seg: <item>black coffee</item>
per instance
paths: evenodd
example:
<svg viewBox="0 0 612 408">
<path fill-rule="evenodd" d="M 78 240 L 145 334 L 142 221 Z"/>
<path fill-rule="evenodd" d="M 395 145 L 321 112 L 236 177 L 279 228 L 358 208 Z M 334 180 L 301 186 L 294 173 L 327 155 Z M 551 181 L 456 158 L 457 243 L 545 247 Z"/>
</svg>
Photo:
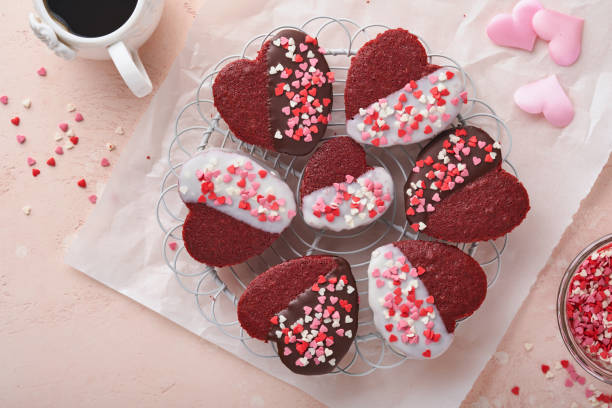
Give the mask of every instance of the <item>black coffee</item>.
<svg viewBox="0 0 612 408">
<path fill-rule="evenodd" d="M 46 6 L 51 15 L 70 32 L 76 35 L 84 37 L 98 37 L 106 35 L 116 30 L 124 24 L 129 18 L 133 12 L 137 4 L 137 0 L 45 0 Z"/>
</svg>

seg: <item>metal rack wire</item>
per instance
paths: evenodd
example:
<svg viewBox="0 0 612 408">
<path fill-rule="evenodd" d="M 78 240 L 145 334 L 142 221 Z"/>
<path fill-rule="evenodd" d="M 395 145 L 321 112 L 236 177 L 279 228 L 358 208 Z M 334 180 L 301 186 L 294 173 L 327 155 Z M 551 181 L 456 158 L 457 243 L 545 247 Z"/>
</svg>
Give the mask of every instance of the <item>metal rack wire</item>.
<svg viewBox="0 0 612 408">
<path fill-rule="evenodd" d="M 351 231 L 331 232 L 316 230 L 303 223 L 300 213 L 272 246 L 262 254 L 238 266 L 220 269 L 201 264 L 190 258 L 182 244 L 181 229 L 186 210 L 179 198 L 177 189 L 178 171 L 183 163 L 194 154 L 208 146 L 230 147 L 248 154 L 275 169 L 295 192 L 299 203 L 299 190 L 305 159 L 267 151 L 239 140 L 229 130 L 214 107 L 212 99 L 212 84 L 217 73 L 227 62 L 254 55 L 264 42 L 278 31 L 287 28 L 301 30 L 320 39 L 320 44 L 338 45 L 325 51 L 325 55 L 336 76 L 332 117 L 325 139 L 345 133 L 343 89 L 350 59 L 362 43 L 389 27 L 382 25 L 361 26 L 345 18 L 315 17 L 298 27 L 286 26 L 278 27 L 247 42 L 241 54 L 225 57 L 202 79 L 194 100 L 182 108 L 176 119 L 174 136 L 168 150 L 169 169 L 162 180 L 161 191 L 156 208 L 158 223 L 164 234 L 162 248 L 163 258 L 179 284 L 184 290 L 194 296 L 195 306 L 200 315 L 228 336 L 242 343 L 246 350 L 262 358 L 277 358 L 274 342 L 266 343 L 251 339 L 240 327 L 236 318 L 236 305 L 241 293 L 253 278 L 273 265 L 292 258 L 313 254 L 328 254 L 341 256 L 349 261 L 356 279 L 361 302 L 359 312 L 359 329 L 353 346 L 332 374 L 342 373 L 354 376 L 366 375 L 379 368 L 393 368 L 403 363 L 407 358 L 383 340 L 382 336 L 374 328 L 371 311 L 367 304 L 367 267 L 371 250 L 388 243 L 404 239 L 419 239 L 419 234 L 410 229 L 403 212 L 403 188 L 397 189 L 391 208 L 374 223 Z M 503 145 L 504 165 L 516 175 L 516 171 L 507 159 L 511 149 L 511 137 L 507 127 L 488 104 L 476 98 L 476 92 L 473 81 L 457 62 L 443 55 L 431 53 L 427 44 L 420 38 L 428 53 L 429 61 L 442 66 L 456 68 L 461 74 L 470 99 L 457 119 L 462 124 L 470 123 L 483 127 Z M 393 175 L 396 186 L 402 186 L 414 164 L 414 158 L 422 146 L 398 146 L 382 149 L 364 145 L 369 164 L 384 167 Z M 507 236 L 499 240 L 457 246 L 477 259 L 487 273 L 489 287 L 494 284 L 501 270 L 501 257 L 507 245 Z M 173 254 L 167 244 L 172 241 L 180 244 Z"/>
</svg>

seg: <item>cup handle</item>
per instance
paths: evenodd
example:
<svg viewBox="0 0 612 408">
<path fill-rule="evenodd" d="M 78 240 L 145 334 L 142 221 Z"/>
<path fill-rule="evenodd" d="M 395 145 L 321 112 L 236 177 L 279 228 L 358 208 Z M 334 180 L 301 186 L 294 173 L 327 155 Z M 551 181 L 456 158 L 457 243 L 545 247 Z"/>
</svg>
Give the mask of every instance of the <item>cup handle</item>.
<svg viewBox="0 0 612 408">
<path fill-rule="evenodd" d="M 151 81 L 143 65 L 137 52 L 131 51 L 122 40 L 109 46 L 107 49 L 117 69 L 127 85 L 136 97 L 143 97 L 149 94 L 153 88 Z"/>
</svg>

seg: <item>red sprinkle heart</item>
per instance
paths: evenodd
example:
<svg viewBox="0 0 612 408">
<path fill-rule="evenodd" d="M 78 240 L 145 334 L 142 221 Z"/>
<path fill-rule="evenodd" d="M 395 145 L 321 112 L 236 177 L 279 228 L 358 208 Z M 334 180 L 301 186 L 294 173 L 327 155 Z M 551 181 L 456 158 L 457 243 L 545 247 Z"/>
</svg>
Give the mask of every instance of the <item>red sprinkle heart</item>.
<svg viewBox="0 0 612 408">
<path fill-rule="evenodd" d="M 33 169 L 32 170 L 32 175 L 35 177 L 39 175 L 40 174 L 40 170 L 39 170 L 35 168 Z"/>
<path fill-rule="evenodd" d="M 515 395 L 519 395 L 519 392 L 520 390 L 518 386 L 514 386 L 511 390 L 511 392 Z"/>
<path fill-rule="evenodd" d="M 431 357 L 431 353 L 430 349 L 425 350 L 422 354 L 424 356 L 422 357 L 429 358 Z"/>
<path fill-rule="evenodd" d="M 20 123 L 20 118 L 16 116 L 17 117 L 14 117 L 10 120 L 13 125 L 18 126 Z"/>
<path fill-rule="evenodd" d="M 73 145 L 77 145 L 79 141 L 79 138 L 77 136 L 74 136 L 70 137 L 70 140 Z"/>
<path fill-rule="evenodd" d="M 541 369 L 544 374 L 546 374 L 550 369 L 551 368 L 547 365 L 543 364 L 542 366 L 541 364 Z"/>
<path fill-rule="evenodd" d="M 85 179 L 82 179 L 77 182 L 77 185 L 82 188 L 86 188 L 87 185 Z"/>
<path fill-rule="evenodd" d="M 44 76 L 43 77 L 47 75 L 47 72 L 45 68 L 43 67 L 42 67 L 37 70 L 37 74 L 40 76 Z"/>
<path fill-rule="evenodd" d="M 47 163 L 47 165 L 54 167 L 56 164 L 55 159 L 52 157 L 48 159 L 46 163 Z"/>
</svg>

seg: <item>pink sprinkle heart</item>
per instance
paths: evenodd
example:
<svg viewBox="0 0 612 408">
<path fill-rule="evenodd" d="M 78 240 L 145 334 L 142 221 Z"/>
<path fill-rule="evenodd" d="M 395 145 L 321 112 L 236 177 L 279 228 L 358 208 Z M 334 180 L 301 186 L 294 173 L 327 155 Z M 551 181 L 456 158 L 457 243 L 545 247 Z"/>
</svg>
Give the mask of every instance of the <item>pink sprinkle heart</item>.
<svg viewBox="0 0 612 408">
<path fill-rule="evenodd" d="M 551 10 L 543 9 L 533 15 L 532 24 L 533 28 L 539 37 L 546 41 L 549 41 L 549 53 L 552 59 L 559 65 L 564 66 L 568 66 L 574 63 L 579 57 L 581 50 L 582 33 L 584 23 L 583 19 L 571 16 Z"/>
<path fill-rule="evenodd" d="M 168 245 L 169 247 L 172 251 L 176 251 L 178 247 L 178 244 L 175 242 L 171 242 Z"/>
<path fill-rule="evenodd" d="M 377 279 L 376 281 L 376 285 L 379 289 L 380 288 L 384 286 L 384 281 L 379 279 Z"/>
<path fill-rule="evenodd" d="M 438 76 L 435 74 L 431 74 L 428 76 L 429 82 L 433 84 L 437 82 L 438 80 Z"/>
<path fill-rule="evenodd" d="M 464 147 L 461 151 L 462 151 L 463 155 L 467 156 L 468 155 L 470 154 L 470 150 L 472 150 L 468 147 Z"/>
<path fill-rule="evenodd" d="M 426 209 L 428 213 L 429 212 L 432 212 L 436 209 L 432 206 L 434 205 L 428 204 L 427 205 Z"/>
<path fill-rule="evenodd" d="M 325 303 L 326 299 L 326 297 L 324 296 L 319 296 L 318 298 L 318 302 L 322 304 Z"/>
<path fill-rule="evenodd" d="M 287 217 L 290 219 L 294 218 L 296 216 L 296 212 L 293 210 L 288 210 L 287 213 Z"/>
<path fill-rule="evenodd" d="M 97 196 L 95 195 L 91 195 L 88 197 L 89 201 L 93 204 L 96 204 L 97 200 Z"/>
<path fill-rule="evenodd" d="M 68 124 L 66 123 L 61 123 L 57 126 L 64 132 L 66 132 L 68 129 Z"/>
<path fill-rule="evenodd" d="M 9 104 L 8 103 L 8 97 L 5 95 L 0 97 L 0 102 L 5 105 Z"/>
<path fill-rule="evenodd" d="M 431 114 L 431 116 L 430 114 L 428 118 L 429 120 L 429 121 L 433 123 L 434 122 L 438 119 L 438 116 L 436 115 Z"/>
<path fill-rule="evenodd" d="M 304 63 L 299 64 L 299 68 L 303 71 L 306 71 L 308 69 L 308 65 L 305 61 Z"/>
<path fill-rule="evenodd" d="M 56 154 L 61 155 L 63 155 L 64 151 L 63 153 L 63 148 L 60 146 L 56 146 L 55 150 L 54 150 Z"/>
<path fill-rule="evenodd" d="M 306 315 L 309 315 L 312 311 L 312 307 L 308 306 L 304 306 L 303 309 Z"/>
<path fill-rule="evenodd" d="M 25 142 L 26 138 L 24 135 L 18 135 L 16 136 L 16 140 L 17 140 L 19 144 L 23 144 Z"/>
<path fill-rule="evenodd" d="M 440 200 L 439 193 L 435 193 L 432 197 L 432 200 L 436 202 L 439 202 Z"/>
<path fill-rule="evenodd" d="M 313 58 L 309 59 L 309 61 L 311 66 L 316 66 L 318 62 L 318 59 L 316 58 Z"/>
<path fill-rule="evenodd" d="M 337 335 L 338 333 L 338 336 L 342 336 L 340 337 L 344 336 L 344 329 L 337 329 L 336 332 Z"/>
<path fill-rule="evenodd" d="M 564 385 L 566 386 L 564 387 L 568 387 L 568 388 L 573 386 L 573 383 L 570 378 L 567 378 Z"/>
<path fill-rule="evenodd" d="M 281 109 L 281 110 L 285 115 L 289 115 L 290 113 L 290 107 L 288 106 L 286 106 Z"/>
<path fill-rule="evenodd" d="M 74 121 L 79 122 L 83 121 L 84 118 L 83 117 L 81 113 L 76 113 Z"/>
<path fill-rule="evenodd" d="M 351 183 L 354 181 L 354 177 L 351 175 L 346 175 L 345 178 L 346 182 L 350 184 Z"/>
<path fill-rule="evenodd" d="M 319 304 L 317 304 L 314 309 L 317 312 L 321 312 L 322 310 L 322 306 Z"/>
<path fill-rule="evenodd" d="M 102 167 L 108 167 L 110 164 L 109 160 L 105 158 L 102 158 L 100 163 Z"/>
<path fill-rule="evenodd" d="M 474 156 L 472 160 L 474 165 L 476 166 L 480 164 L 481 163 L 481 159 L 475 156 Z"/>
<path fill-rule="evenodd" d="M 27 157 L 27 164 L 30 166 L 32 166 L 36 164 L 36 160 L 31 157 Z"/>
<path fill-rule="evenodd" d="M 299 48 L 300 48 L 300 52 L 304 52 L 308 49 L 307 45 L 303 44 L 305 43 L 300 43 Z"/>
<path fill-rule="evenodd" d="M 481 149 L 485 147 L 486 143 L 485 141 L 478 141 L 478 147 Z"/>
<path fill-rule="evenodd" d="M 495 44 L 503 46 L 525 49 L 532 52 L 536 38 L 536 33 L 532 25 L 532 17 L 540 10 L 542 10 L 542 5 L 536 0 L 520 0 L 513 9 L 512 14 L 500 14 L 495 16 L 487 26 L 486 31 L 488 36 Z"/>
<path fill-rule="evenodd" d="M 290 348 L 285 346 L 284 351 L 284 355 L 286 356 L 291 354 L 292 352 Z"/>
<path fill-rule="evenodd" d="M 455 106 L 457 106 L 459 102 L 459 99 L 456 97 L 455 97 L 451 99 L 451 103 Z"/>
<path fill-rule="evenodd" d="M 451 115 L 450 115 L 446 113 L 445 112 L 442 116 L 442 120 L 443 122 L 447 122 L 451 119 Z"/>
<path fill-rule="evenodd" d="M 300 78 L 305 74 L 301 71 L 297 70 L 294 73 L 296 78 L 298 79 Z"/>
<path fill-rule="evenodd" d="M 37 70 L 37 74 L 40 76 L 46 76 L 47 74 L 46 68 L 42 67 Z"/>
<path fill-rule="evenodd" d="M 532 114 L 543 113 L 544 117 L 553 125 L 557 127 L 565 127 L 573 120 L 574 114 L 574 110 L 571 101 L 559 83 L 556 75 L 552 75 L 546 78 L 524 85 L 515 91 L 514 96 L 515 103 L 524 111 Z"/>
<path fill-rule="evenodd" d="M 334 304 L 338 301 L 338 297 L 332 296 L 330 296 L 330 301 L 333 305 Z"/>
</svg>

